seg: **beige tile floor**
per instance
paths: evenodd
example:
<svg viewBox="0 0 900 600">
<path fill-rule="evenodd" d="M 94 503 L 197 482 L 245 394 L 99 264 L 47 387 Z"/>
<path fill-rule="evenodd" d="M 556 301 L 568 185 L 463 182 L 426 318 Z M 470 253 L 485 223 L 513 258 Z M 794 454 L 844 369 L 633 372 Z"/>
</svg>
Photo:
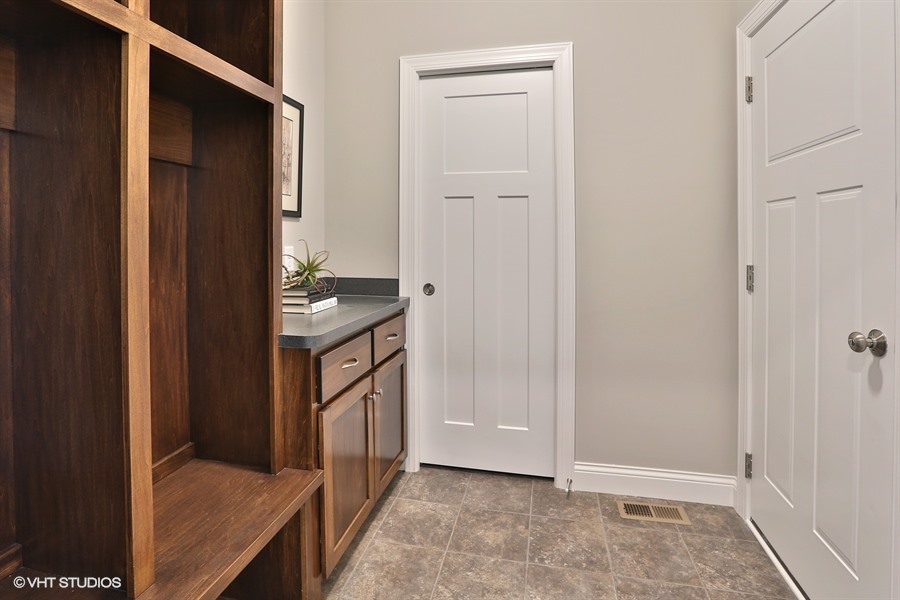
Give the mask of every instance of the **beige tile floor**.
<svg viewBox="0 0 900 600">
<path fill-rule="evenodd" d="M 614 496 L 584 492 L 569 493 L 553 488 L 550 480 L 425 466 L 415 474 L 399 473 L 376 507 L 333 574 L 324 582 L 324 598 L 347 600 L 380 599 L 473 599 L 746 600 L 794 597 L 744 523 L 732 509 L 698 504 L 684 504 L 692 525 L 670 525 L 620 519 Z"/>
</svg>

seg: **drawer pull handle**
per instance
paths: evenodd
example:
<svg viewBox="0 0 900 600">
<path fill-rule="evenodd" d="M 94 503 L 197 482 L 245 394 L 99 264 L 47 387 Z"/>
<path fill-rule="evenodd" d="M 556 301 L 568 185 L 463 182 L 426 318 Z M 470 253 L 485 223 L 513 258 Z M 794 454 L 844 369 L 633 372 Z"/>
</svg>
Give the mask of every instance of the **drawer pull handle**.
<svg viewBox="0 0 900 600">
<path fill-rule="evenodd" d="M 351 368 L 356 366 L 360 363 L 358 358 L 353 358 L 346 361 L 345 362 L 341 367 L 343 369 Z"/>
<path fill-rule="evenodd" d="M 393 333 L 386 336 L 386 341 L 391 341 L 395 340 L 399 338 L 399 334 Z"/>
</svg>

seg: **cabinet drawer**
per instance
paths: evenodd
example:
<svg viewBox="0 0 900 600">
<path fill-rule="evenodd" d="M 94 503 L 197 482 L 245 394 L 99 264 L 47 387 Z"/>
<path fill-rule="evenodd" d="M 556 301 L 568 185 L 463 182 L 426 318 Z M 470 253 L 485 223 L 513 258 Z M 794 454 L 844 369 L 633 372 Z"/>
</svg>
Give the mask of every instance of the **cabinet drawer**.
<svg viewBox="0 0 900 600">
<path fill-rule="evenodd" d="M 374 363 L 378 364 L 386 358 L 405 345 L 406 339 L 405 314 L 402 314 L 374 328 L 372 334 L 373 338 L 374 356 Z"/>
<path fill-rule="evenodd" d="M 320 401 L 324 403 L 372 368 L 372 351 L 371 338 L 368 332 L 356 337 L 319 357 L 320 395 Z"/>
</svg>

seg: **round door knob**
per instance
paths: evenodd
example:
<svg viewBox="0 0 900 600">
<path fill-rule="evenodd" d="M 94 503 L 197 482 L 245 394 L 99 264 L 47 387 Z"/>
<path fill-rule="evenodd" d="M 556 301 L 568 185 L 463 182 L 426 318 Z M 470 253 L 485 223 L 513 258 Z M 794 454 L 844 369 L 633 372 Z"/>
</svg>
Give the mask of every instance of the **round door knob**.
<svg viewBox="0 0 900 600">
<path fill-rule="evenodd" d="M 430 296 L 434 294 L 435 293 L 435 289 L 434 285 L 430 283 L 426 283 L 423 287 L 423 292 L 425 295 Z"/>
<path fill-rule="evenodd" d="M 860 332 L 852 332 L 848 337 L 848 344 L 853 351 L 859 353 L 864 352 L 868 347 L 874 356 L 880 357 L 885 355 L 887 350 L 887 340 L 885 334 L 881 331 L 877 329 L 872 329 L 867 336 Z"/>
</svg>

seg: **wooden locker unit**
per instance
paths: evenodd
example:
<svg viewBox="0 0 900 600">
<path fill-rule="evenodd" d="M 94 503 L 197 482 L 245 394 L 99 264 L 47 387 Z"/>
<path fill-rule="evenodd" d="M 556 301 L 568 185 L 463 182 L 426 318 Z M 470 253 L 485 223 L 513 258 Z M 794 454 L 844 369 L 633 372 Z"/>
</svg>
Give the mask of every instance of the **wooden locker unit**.
<svg viewBox="0 0 900 600">
<path fill-rule="evenodd" d="M 311 500 L 324 477 L 317 468 L 284 468 L 288 441 L 282 416 L 300 411 L 297 398 L 284 399 L 280 382 L 280 234 L 281 6 L 281 0 L 0 0 L 0 597 L 36 594 L 13 587 L 11 574 L 120 578 L 123 590 L 85 590 L 86 597 L 193 598 L 253 598 L 262 589 L 271 598 L 310 597 L 299 574 L 311 559 Z"/>
</svg>

